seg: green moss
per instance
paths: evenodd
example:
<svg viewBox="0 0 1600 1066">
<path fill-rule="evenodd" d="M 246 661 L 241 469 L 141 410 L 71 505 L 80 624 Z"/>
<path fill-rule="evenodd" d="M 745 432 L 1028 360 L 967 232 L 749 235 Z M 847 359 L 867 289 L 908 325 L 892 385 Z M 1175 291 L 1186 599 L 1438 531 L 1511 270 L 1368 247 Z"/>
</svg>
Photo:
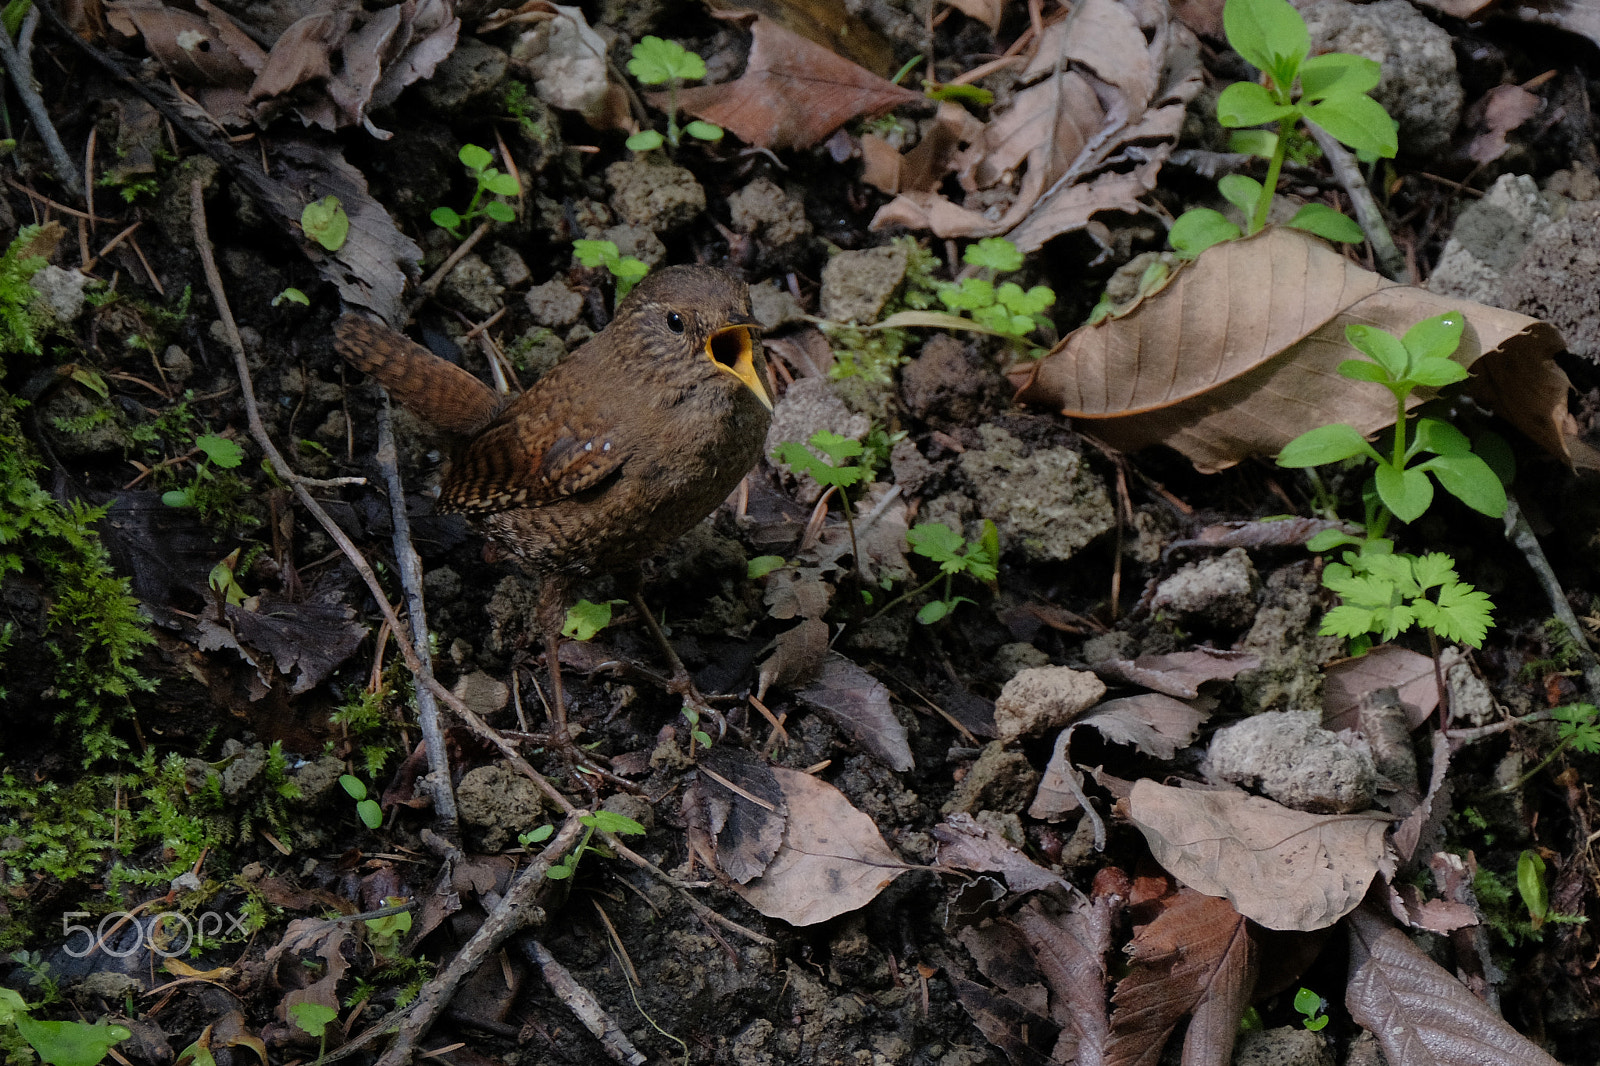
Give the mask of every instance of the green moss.
<svg viewBox="0 0 1600 1066">
<path fill-rule="evenodd" d="M 39 253 L 40 241 L 50 238 L 44 226 L 31 225 L 21 228 L 0 259 L 0 352 L 18 352 L 36 355 L 42 353 L 38 338 L 46 323 L 46 315 L 36 304 L 37 293 L 31 284 L 32 277 L 47 265 L 46 257 Z"/>
</svg>

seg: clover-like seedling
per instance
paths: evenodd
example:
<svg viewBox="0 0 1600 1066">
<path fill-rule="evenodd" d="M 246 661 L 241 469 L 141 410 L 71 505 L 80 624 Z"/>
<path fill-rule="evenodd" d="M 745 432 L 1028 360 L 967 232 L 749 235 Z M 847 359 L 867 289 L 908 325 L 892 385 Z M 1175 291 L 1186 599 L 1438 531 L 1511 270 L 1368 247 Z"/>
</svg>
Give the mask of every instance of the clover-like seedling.
<svg viewBox="0 0 1600 1066">
<path fill-rule="evenodd" d="M 918 609 L 917 620 L 923 624 L 932 624 L 948 616 L 959 604 L 974 602 L 968 597 L 956 595 L 953 590 L 953 580 L 958 575 L 964 574 L 986 584 L 992 584 L 997 580 L 1000 549 L 998 530 L 993 522 L 985 519 L 979 539 L 969 543 L 960 533 L 941 522 L 922 522 L 907 532 L 907 541 L 914 553 L 939 564 L 939 572 L 926 583 L 901 595 L 888 603 L 879 611 L 878 616 L 943 582 L 943 594 Z"/>
<path fill-rule="evenodd" d="M 951 311 L 968 313 L 973 321 L 998 334 L 1018 340 L 1034 330 L 1048 327 L 1050 322 L 1043 312 L 1055 303 L 1055 293 L 1048 286 L 1036 285 L 1027 290 L 1012 281 L 995 285 L 995 275 L 1019 270 L 1024 263 L 1023 255 L 1012 242 L 1003 238 L 985 238 L 967 247 L 963 254 L 963 261 L 980 269 L 980 275 L 964 278 L 958 283 L 941 283 L 936 290 L 940 301 Z"/>
<path fill-rule="evenodd" d="M 1219 192 L 1242 211 L 1247 223 L 1243 230 L 1220 213 L 1208 208 L 1194 209 L 1177 218 L 1168 235 L 1172 245 L 1184 258 L 1192 258 L 1213 244 L 1258 232 L 1265 224 L 1286 156 L 1301 154 L 1304 137 L 1297 131 L 1301 122 L 1316 125 L 1362 156 L 1392 158 L 1397 152 L 1397 124 L 1368 93 L 1379 84 L 1381 65 L 1363 57 L 1337 52 L 1310 57 L 1310 38 L 1303 17 L 1285 0 L 1226 0 L 1223 12 L 1225 33 L 1232 48 L 1264 74 L 1264 82 L 1237 82 L 1224 89 L 1217 99 L 1217 117 L 1223 126 L 1241 131 L 1233 141 L 1233 150 L 1263 156 L 1269 160 L 1264 183 L 1240 174 L 1219 180 Z M 1356 242 L 1363 238 L 1356 222 L 1322 204 L 1304 206 L 1287 224 L 1335 241 Z M 1276 132 L 1246 129 L 1276 123 Z"/>
<path fill-rule="evenodd" d="M 648 34 L 633 46 L 627 68 L 643 85 L 668 85 L 667 131 L 664 141 L 675 149 L 680 141 L 680 130 L 677 123 L 677 94 L 682 82 L 700 80 L 707 74 L 704 59 L 675 42 Z M 720 126 L 699 119 L 687 124 L 681 131 L 697 139 L 709 142 L 719 141 L 725 133 Z M 626 140 L 627 147 L 636 151 L 649 151 L 661 146 L 664 137 L 658 131 L 646 130 L 634 134 Z"/>
<path fill-rule="evenodd" d="M 1301 987 L 1294 996 L 1293 1003 L 1295 1009 L 1302 1017 L 1302 1025 L 1306 1030 L 1314 1032 L 1324 1029 L 1330 1020 L 1325 1013 L 1327 1002 L 1312 990 Z"/>
<path fill-rule="evenodd" d="M 465 211 L 461 213 L 443 205 L 430 212 L 430 219 L 457 239 L 462 237 L 462 228 L 480 217 L 486 217 L 492 221 L 504 223 L 515 220 L 515 213 L 511 205 L 498 197 L 512 197 L 520 195 L 521 189 L 516 177 L 491 166 L 493 158 L 489 151 L 477 145 L 467 144 L 458 151 L 458 158 L 475 182 L 474 193 Z M 498 198 L 480 204 L 486 193 Z"/>
<path fill-rule="evenodd" d="M 859 573 L 860 559 L 848 489 L 870 475 L 870 468 L 852 464 L 848 461 L 862 456 L 865 450 L 860 442 L 826 430 L 819 430 L 809 438 L 808 445 L 824 453 L 824 460 L 797 442 L 784 442 L 774 450 L 773 457 L 797 474 L 808 474 L 822 486 L 836 490 L 839 494 L 852 544 L 852 551 Z"/>
<path fill-rule="evenodd" d="M 573 241 L 574 256 L 582 266 L 590 268 L 606 268 L 616 280 L 616 301 L 620 302 L 637 282 L 649 274 L 649 265 L 633 256 L 621 256 L 615 242 L 607 240 L 578 239 Z"/>
<path fill-rule="evenodd" d="M 582 642 L 590 640 L 597 634 L 611 624 L 614 606 L 627 601 L 615 599 L 595 603 L 582 598 L 568 610 L 561 631 L 561 635 Z"/>
<path fill-rule="evenodd" d="M 606 857 L 612 857 L 610 850 L 601 845 L 591 845 L 591 840 L 596 832 L 609 833 L 620 835 L 642 835 L 647 831 L 640 823 L 628 817 L 611 811 L 601 810 L 579 815 L 579 822 L 586 827 L 585 834 L 573 851 L 560 862 L 553 865 L 546 871 L 546 878 L 553 880 L 570 879 L 574 874 L 584 854 L 592 850 Z"/>
<path fill-rule="evenodd" d="M 350 223 L 342 204 L 336 196 L 330 195 L 308 204 L 303 208 L 301 220 L 302 230 L 328 252 L 337 252 L 342 248 L 348 237 Z"/>
<path fill-rule="evenodd" d="M 194 507 L 203 482 L 213 480 L 212 465 L 224 469 L 235 469 L 243 462 L 244 452 L 240 445 L 233 440 L 211 434 L 201 434 L 194 439 L 195 448 L 205 456 L 196 467 L 193 481 L 183 488 L 165 491 L 161 497 L 164 505 L 176 508 Z"/>
</svg>

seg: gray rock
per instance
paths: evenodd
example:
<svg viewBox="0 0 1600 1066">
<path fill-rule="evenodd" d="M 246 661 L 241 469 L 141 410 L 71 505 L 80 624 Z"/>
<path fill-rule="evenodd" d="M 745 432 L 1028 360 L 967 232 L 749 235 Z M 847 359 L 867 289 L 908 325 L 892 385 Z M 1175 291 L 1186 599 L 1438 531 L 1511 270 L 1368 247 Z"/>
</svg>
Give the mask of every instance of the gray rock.
<svg viewBox="0 0 1600 1066">
<path fill-rule="evenodd" d="M 620 219 L 629 224 L 645 226 L 659 232 L 670 232 L 690 222 L 706 208 L 705 191 L 687 169 L 669 164 L 626 160 L 611 164 L 606 170 L 606 181 L 611 190 L 610 205 Z"/>
<path fill-rule="evenodd" d="M 584 297 L 557 278 L 530 288 L 524 297 L 525 303 L 534 322 L 546 327 L 561 328 L 570 326 L 577 322 L 584 308 Z"/>
<path fill-rule="evenodd" d="M 30 283 L 36 294 L 36 304 L 52 317 L 59 326 L 66 327 L 72 325 L 84 308 L 86 288 L 100 283 L 76 270 L 67 270 L 51 265 L 47 265 L 34 274 Z"/>
<path fill-rule="evenodd" d="M 1335 1058 L 1327 1042 L 1321 1035 L 1302 1028 L 1285 1026 L 1279 1028 L 1241 1033 L 1236 1044 L 1232 1066 L 1335 1066 Z"/>
<path fill-rule="evenodd" d="M 1551 207 L 1530 176 L 1504 174 L 1492 185 L 1483 198 L 1466 206 L 1458 219 L 1427 286 L 1431 292 L 1493 304 L 1499 299 L 1502 276 L 1514 266 L 1536 233 L 1553 221 Z"/>
<path fill-rule="evenodd" d="M 1546 321 L 1561 331 L 1570 352 L 1600 364 L 1600 203 L 1575 204 L 1565 217 L 1535 232 L 1520 258 L 1501 279 L 1501 295 L 1497 305 Z"/>
<path fill-rule="evenodd" d="M 1043 666 L 1023 670 L 1006 683 L 995 705 L 995 722 L 999 739 L 1003 742 L 1060 728 L 1097 703 L 1106 691 L 1105 685 L 1094 673 L 1061 666 Z"/>
<path fill-rule="evenodd" d="M 463 777 L 457 791 L 458 811 L 462 822 L 481 831 L 481 844 L 485 851 L 498 852 L 519 833 L 536 827 L 539 823 L 543 806 L 542 796 L 531 781 L 500 763 L 473 769 Z"/>
<path fill-rule="evenodd" d="M 853 322 L 864 325 L 877 321 L 885 305 L 904 279 L 907 263 L 907 254 L 904 248 L 892 245 L 856 251 L 844 251 L 833 256 L 823 268 L 820 306 L 823 317 L 836 322 Z"/>
<path fill-rule="evenodd" d="M 779 285 L 774 281 L 770 280 L 750 287 L 753 311 L 763 330 L 771 332 L 803 321 L 804 309 L 788 289 Z"/>
<path fill-rule="evenodd" d="M 1236 547 L 1219 556 L 1188 564 L 1157 586 L 1151 604 L 1154 610 L 1173 614 L 1188 620 L 1197 620 L 1221 628 L 1237 628 L 1248 624 L 1256 612 L 1255 594 L 1259 581 L 1248 554 L 1241 548 Z"/>
<path fill-rule="evenodd" d="M 485 316 L 492 314 L 500 308 L 505 288 L 498 280 L 493 269 L 477 254 L 467 254 L 444 280 L 443 288 L 472 311 Z"/>
<path fill-rule="evenodd" d="M 812 228 L 801 201 L 788 195 L 781 187 L 765 177 L 760 177 L 730 195 L 728 201 L 732 226 L 737 232 L 753 235 L 775 250 L 799 243 L 812 235 Z"/>
<path fill-rule="evenodd" d="M 1030 448 L 1000 426 L 985 424 L 977 430 L 984 446 L 963 452 L 958 463 L 976 498 L 980 515 L 996 522 L 1004 546 L 1040 561 L 1067 560 L 1099 535 L 1113 528 L 1116 519 L 1102 480 L 1090 470 L 1078 452 L 1063 446 Z"/>
<path fill-rule="evenodd" d="M 1206 771 L 1209 778 L 1256 788 L 1283 805 L 1305 811 L 1346 813 L 1370 808 L 1376 793 L 1376 772 L 1369 754 L 1346 744 L 1338 735 L 1320 727 L 1321 714 L 1314 711 L 1285 711 L 1260 714 L 1216 731 L 1206 758 Z"/>
</svg>

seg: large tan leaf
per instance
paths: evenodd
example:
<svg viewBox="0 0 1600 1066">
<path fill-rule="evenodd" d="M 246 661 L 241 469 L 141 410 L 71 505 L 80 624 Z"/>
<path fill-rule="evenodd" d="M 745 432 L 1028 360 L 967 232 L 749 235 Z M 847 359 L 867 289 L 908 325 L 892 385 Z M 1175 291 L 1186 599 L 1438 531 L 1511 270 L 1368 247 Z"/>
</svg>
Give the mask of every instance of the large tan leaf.
<svg viewBox="0 0 1600 1066">
<path fill-rule="evenodd" d="M 752 46 L 744 73 L 734 82 L 683 89 L 678 93 L 678 104 L 697 117 L 724 126 L 749 144 L 768 148 L 807 147 L 820 141 L 853 117 L 880 114 L 904 103 L 923 99 L 921 95 L 896 85 L 768 19 L 760 18 L 751 26 Z M 652 102 L 667 94 L 651 94 Z"/>
<path fill-rule="evenodd" d="M 1073 331 L 1033 371 L 1018 393 L 1019 401 L 1049 406 L 1080 421 L 1080 428 L 1125 451 L 1163 442 L 1184 454 L 1202 470 L 1220 470 L 1251 456 L 1273 455 L 1307 428 L 1344 421 L 1367 435 L 1394 423 L 1391 393 L 1377 384 L 1348 381 L 1335 372 L 1340 362 L 1360 356 L 1344 339 L 1346 324 L 1364 323 L 1401 333 L 1423 318 L 1459 309 L 1468 322 L 1456 359 L 1475 370 L 1473 392 L 1550 453 L 1567 459 L 1567 378 L 1551 358 L 1565 346 L 1556 329 L 1528 316 L 1396 284 L 1348 261 L 1326 243 L 1296 229 L 1271 228 L 1249 239 L 1214 245 L 1128 314 Z M 1420 389 L 1412 397 L 1413 407 L 1436 394 Z"/>
<path fill-rule="evenodd" d="M 1135 784 L 1129 800 L 1130 819 L 1142 831 L 1156 860 L 1181 883 L 1200 892 L 1229 899 L 1241 914 L 1271 929 L 1309 931 L 1329 926 L 1358 906 L 1379 870 L 1388 873 L 1394 868 L 1383 837 L 1391 817 L 1379 812 L 1323 816 L 1296 811 L 1261 797 L 1169 787 L 1143 778 Z"/>
</svg>

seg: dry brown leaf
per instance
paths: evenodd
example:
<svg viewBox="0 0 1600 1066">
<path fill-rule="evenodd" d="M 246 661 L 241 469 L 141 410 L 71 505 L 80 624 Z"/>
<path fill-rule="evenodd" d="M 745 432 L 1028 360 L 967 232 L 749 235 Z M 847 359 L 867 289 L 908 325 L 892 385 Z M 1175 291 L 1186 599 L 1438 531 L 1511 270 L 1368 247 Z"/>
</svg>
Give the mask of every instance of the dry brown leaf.
<svg viewBox="0 0 1600 1066">
<path fill-rule="evenodd" d="M 1542 98 L 1516 85 L 1500 85 L 1492 88 L 1470 111 L 1466 125 L 1478 130 L 1467 148 L 1467 156 L 1477 163 L 1486 164 L 1500 157 L 1508 147 L 1508 135 L 1539 112 L 1543 106 Z"/>
<path fill-rule="evenodd" d="M 743 885 L 734 885 L 732 889 L 763 914 L 797 926 L 812 925 L 865 906 L 906 869 L 883 840 L 871 818 L 854 807 L 835 787 L 803 773 L 780 767 L 771 768 L 789 807 L 789 816 L 781 846 L 763 875 Z"/>
<path fill-rule="evenodd" d="M 720 745 L 705 753 L 698 762 L 698 778 L 684 796 L 684 807 L 690 811 L 692 824 L 700 825 L 713 845 L 716 867 L 733 882 L 744 884 L 766 871 L 781 845 L 789 811 L 771 768 L 760 756 L 730 745 Z"/>
<path fill-rule="evenodd" d="M 1106 1004 L 1107 958 L 1111 944 L 1111 934 L 1124 903 L 1121 897 L 1097 894 L 1093 901 L 1079 899 L 1070 911 L 1059 913 L 1035 898 L 1017 913 L 1014 920 L 1050 989 L 1050 1017 L 1062 1027 L 1052 1057 L 1058 1063 L 1103 1061 L 1110 1041 L 1111 1028 Z"/>
<path fill-rule="evenodd" d="M 1209 715 L 1177 699 L 1154 692 L 1103 702 L 1058 734 L 1053 751 L 1028 812 L 1030 817 L 1055 821 L 1080 807 L 1084 778 L 1071 759 L 1071 742 L 1077 728 L 1092 728 L 1109 742 L 1131 744 L 1145 754 L 1161 760 L 1171 760 L 1179 748 L 1193 741 L 1199 727 Z"/>
<path fill-rule="evenodd" d="M 889 690 L 862 668 L 838 653 L 830 653 L 824 662 L 821 675 L 815 682 L 795 692 L 799 698 L 822 712 L 862 748 L 897 772 L 909 771 L 915 766 L 905 729 L 892 712 Z"/>
<path fill-rule="evenodd" d="M 1459 309 L 1468 319 L 1457 361 L 1474 368 L 1473 393 L 1552 454 L 1566 458 L 1568 380 L 1552 359 L 1564 344 L 1554 328 L 1530 317 L 1394 283 L 1354 265 L 1319 239 L 1294 229 L 1274 227 L 1248 239 L 1214 245 L 1126 316 L 1074 330 L 1034 370 L 1017 399 L 1057 409 L 1079 421 L 1079 427 L 1125 452 L 1164 442 L 1207 471 L 1223 469 L 1251 456 L 1273 455 L 1307 428 L 1341 421 L 1369 434 L 1393 423 L 1394 403 L 1386 388 L 1339 377 L 1336 366 L 1356 354 L 1343 337 L 1346 324 L 1367 323 L 1399 333 L 1429 316 Z M 1433 390 L 1417 390 L 1411 405 L 1433 398 Z"/>
<path fill-rule="evenodd" d="M 898 65 L 892 44 L 868 23 L 853 12 L 853 5 L 841 0 L 708 0 L 708 7 L 721 17 L 755 14 L 770 20 L 808 40 L 884 77 L 891 75 Z"/>
<path fill-rule="evenodd" d="M 1260 658 L 1250 653 L 1210 648 L 1196 648 L 1189 651 L 1143 656 L 1133 660 L 1108 660 L 1090 665 L 1091 669 L 1103 679 L 1138 685 L 1176 699 L 1193 699 L 1200 694 L 1199 687 L 1206 682 L 1230 680 L 1239 673 L 1259 667 Z"/>
<path fill-rule="evenodd" d="M 930 231 L 943 238 L 1006 235 L 1022 250 L 1031 252 L 1058 234 L 1084 226 L 1096 211 L 1138 211 L 1140 197 L 1154 188 L 1157 172 L 1180 128 L 1186 103 L 1200 88 L 1197 42 L 1183 26 L 1169 22 L 1144 28 L 1133 4 L 1111 0 L 1084 0 L 1069 17 L 1048 26 L 1009 106 L 998 108 L 979 136 L 962 134 L 971 147 L 949 159 L 966 194 L 983 193 L 983 208 L 954 203 L 939 191 L 944 174 L 918 166 L 919 179 L 898 182 L 899 195 L 873 218 L 873 230 L 896 224 Z M 909 170 L 920 144 L 904 160 Z"/>
<path fill-rule="evenodd" d="M 1333 731 L 1358 728 L 1358 709 L 1363 697 L 1378 689 L 1391 686 L 1397 689 L 1406 711 L 1409 726 L 1414 729 L 1434 711 L 1438 703 L 1438 690 L 1433 659 L 1393 644 L 1385 644 L 1372 649 L 1362 657 L 1343 660 L 1326 667 L 1324 677 L 1324 727 Z"/>
<path fill-rule="evenodd" d="M 1386 1062 L 1393 1066 L 1558 1066 L 1558 1062 L 1513 1028 L 1506 1021 L 1412 943 L 1398 927 L 1365 907 L 1352 914 L 1348 923 L 1351 967 L 1345 1002 L 1353 1019 L 1376 1035 Z"/>
<path fill-rule="evenodd" d="M 247 88 L 266 59 L 266 53 L 242 32 L 227 14 L 205 5 L 203 15 L 165 5 L 159 0 L 119 0 L 104 7 L 110 25 L 125 36 L 141 35 L 149 51 L 171 75 L 194 85 Z"/>
<path fill-rule="evenodd" d="M 1214 792 L 1165 786 L 1146 779 L 1136 783 L 1129 801 L 1130 819 L 1143 833 L 1156 860 L 1179 881 L 1197 891 L 1227 898 L 1241 914 L 1271 929 L 1307 931 L 1327 927 L 1357 907 L 1377 873 L 1391 873 L 1394 865 L 1383 836 L 1391 818 L 1378 812 L 1323 816 L 1296 811 L 1266 799 L 1232 792 Z"/>
<path fill-rule="evenodd" d="M 1156 1062 L 1169 1036 L 1184 1015 L 1193 1015 L 1186 1035 L 1183 1062 L 1188 1066 L 1227 1066 L 1240 1020 L 1255 988 L 1260 951 L 1248 924 L 1226 901 L 1183 888 L 1152 922 L 1140 929 L 1127 949 L 1134 967 L 1114 991 L 1110 1044 L 1102 1061 L 1109 1066 L 1144 1066 Z"/>
<path fill-rule="evenodd" d="M 745 72 L 734 82 L 679 90 L 678 106 L 700 118 L 720 125 L 751 145 L 769 148 L 803 148 L 816 144 L 852 118 L 878 114 L 923 97 L 890 82 L 764 17 L 752 24 L 752 44 Z M 665 107 L 666 93 L 650 94 L 651 101 Z"/>
<path fill-rule="evenodd" d="M 1002 874 L 1011 893 L 1023 893 L 1050 887 L 1058 887 L 1072 892 L 1070 882 L 1035 863 L 1018 849 L 1002 839 L 996 831 L 977 822 L 969 813 L 957 812 L 931 830 L 932 834 L 939 843 L 937 855 L 939 864 L 967 870 Z"/>
<path fill-rule="evenodd" d="M 332 74 L 332 51 L 342 43 L 352 24 L 353 13 L 347 9 L 321 11 L 303 16 L 290 25 L 274 43 L 251 88 L 250 97 L 255 101 L 281 96 L 308 82 L 325 82 Z"/>
</svg>

